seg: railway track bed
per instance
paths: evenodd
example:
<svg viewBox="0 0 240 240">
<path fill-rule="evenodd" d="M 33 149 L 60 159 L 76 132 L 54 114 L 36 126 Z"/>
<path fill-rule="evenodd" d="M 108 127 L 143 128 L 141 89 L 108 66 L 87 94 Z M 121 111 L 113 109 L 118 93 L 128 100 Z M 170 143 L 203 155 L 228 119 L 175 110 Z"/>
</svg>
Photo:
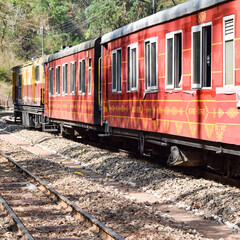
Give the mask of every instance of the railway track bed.
<svg viewBox="0 0 240 240">
<path fill-rule="evenodd" d="M 78 207 L 53 189 L 13 160 L 4 154 L 0 152 L 0 175 L 1 181 L 0 185 L 1 201 L 2 205 L 14 219 L 15 225 L 13 224 L 14 228 L 18 230 L 17 236 L 21 232 L 26 235 L 27 239 L 81 239 L 104 239 L 123 239 L 118 235 Z"/>
<path fill-rule="evenodd" d="M 239 189 L 226 186 L 202 179 L 196 179 L 177 172 L 167 170 L 157 165 L 142 161 L 136 160 L 126 154 L 107 151 L 86 145 L 81 144 L 49 134 L 34 131 L 24 130 L 18 125 L 14 136 L 26 139 L 29 143 L 20 140 L 18 144 L 22 149 L 16 146 L 12 138 L 0 143 L 2 148 L 15 159 L 49 184 L 85 210 L 89 209 L 92 215 L 103 222 L 126 239 L 184 239 L 203 239 L 204 235 L 210 239 L 239 239 L 238 229 L 231 230 L 224 224 L 218 224 L 213 218 L 220 215 L 231 223 L 237 222 L 239 196 Z M 23 149 L 34 152 L 37 142 L 44 148 L 34 154 L 23 152 Z M 54 150 L 68 158 L 48 152 L 49 156 L 45 155 L 45 148 Z M 192 213 L 206 212 L 199 217 L 186 213 L 185 208 Z M 205 217 L 215 221 L 204 220 Z M 14 126 L 7 128 L 12 131 Z M 40 156 L 45 156 L 43 160 Z"/>
</svg>

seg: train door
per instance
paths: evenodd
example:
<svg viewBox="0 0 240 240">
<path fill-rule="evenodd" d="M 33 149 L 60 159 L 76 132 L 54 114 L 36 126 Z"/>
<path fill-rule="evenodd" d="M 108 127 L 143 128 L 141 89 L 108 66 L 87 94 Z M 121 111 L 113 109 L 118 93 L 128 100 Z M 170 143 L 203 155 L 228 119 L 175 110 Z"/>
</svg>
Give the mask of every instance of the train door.
<svg viewBox="0 0 240 240">
<path fill-rule="evenodd" d="M 203 27 L 202 34 L 202 55 L 203 55 L 202 59 L 203 59 L 202 63 L 203 75 L 202 73 L 203 81 L 203 87 L 211 87 L 211 60 L 212 42 L 212 35 L 211 26 L 205 26 L 207 27 Z"/>
<path fill-rule="evenodd" d="M 22 74 L 19 73 L 18 84 L 18 104 L 21 102 L 22 98 Z"/>
<path fill-rule="evenodd" d="M 41 98 L 40 94 L 41 96 L 40 90 L 41 86 L 39 84 L 40 80 L 39 65 L 38 65 L 34 67 L 33 81 L 34 85 L 33 87 L 34 87 L 33 91 L 34 95 L 33 97 L 35 102 L 38 102 L 39 105 L 41 102 L 38 98 L 40 97 Z"/>
</svg>

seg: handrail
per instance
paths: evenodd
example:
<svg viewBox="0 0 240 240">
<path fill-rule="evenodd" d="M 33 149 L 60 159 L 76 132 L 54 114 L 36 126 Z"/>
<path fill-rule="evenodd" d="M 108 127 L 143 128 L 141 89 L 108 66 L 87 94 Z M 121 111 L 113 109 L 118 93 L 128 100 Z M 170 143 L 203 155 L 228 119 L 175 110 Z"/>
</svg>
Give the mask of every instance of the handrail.
<svg viewBox="0 0 240 240">
<path fill-rule="evenodd" d="M 16 73 L 15 70 L 12 74 L 12 84 L 13 88 L 12 86 L 13 91 L 12 98 L 15 103 L 16 99 L 16 91 L 15 93 L 16 89 Z"/>
<path fill-rule="evenodd" d="M 44 93 L 46 93 L 46 89 L 47 85 L 46 86 L 47 78 L 47 71 L 45 71 L 45 66 L 43 66 L 42 75 L 42 84 L 41 82 L 42 86 L 42 104 L 48 103 L 47 102 L 47 94 Z"/>
<path fill-rule="evenodd" d="M 23 99 L 24 93 L 23 95 L 24 89 L 24 83 L 23 85 L 24 82 L 23 77 L 23 73 L 22 71 L 21 78 L 21 84 L 22 82 L 21 89 L 22 102 L 24 98 Z"/>
<path fill-rule="evenodd" d="M 107 94 L 107 67 L 108 69 L 107 64 L 106 58 L 110 55 L 108 55 L 108 51 L 106 57 L 105 55 L 104 64 L 104 81 L 105 87 L 104 85 L 105 89 L 104 99 L 104 103 L 106 106 L 106 104 L 107 100 L 106 102 Z"/>
<path fill-rule="evenodd" d="M 102 55 L 98 60 L 98 104 L 101 109 L 101 100 L 100 93 L 101 89 L 100 91 L 101 87 L 100 85 L 101 83 L 101 63 Z"/>
</svg>

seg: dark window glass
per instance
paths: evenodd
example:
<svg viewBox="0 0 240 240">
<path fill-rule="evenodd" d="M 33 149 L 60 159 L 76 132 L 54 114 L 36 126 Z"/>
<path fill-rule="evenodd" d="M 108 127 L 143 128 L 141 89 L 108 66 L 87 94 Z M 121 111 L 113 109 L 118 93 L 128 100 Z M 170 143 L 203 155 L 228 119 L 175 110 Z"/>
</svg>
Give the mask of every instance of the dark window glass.
<svg viewBox="0 0 240 240">
<path fill-rule="evenodd" d="M 72 63 L 71 62 L 70 69 L 70 90 L 72 94 L 75 94 L 76 88 L 76 62 Z"/>
<path fill-rule="evenodd" d="M 173 38 L 167 40 L 167 85 L 172 86 L 173 84 Z"/>
<path fill-rule="evenodd" d="M 49 94 L 51 94 L 52 96 L 53 92 L 53 68 L 50 68 L 49 71 Z"/>
<path fill-rule="evenodd" d="M 56 83 L 55 82 L 56 86 L 56 88 L 55 86 L 56 90 L 56 94 L 60 94 L 60 66 L 57 66 L 56 69 L 56 81 L 55 79 Z"/>
<path fill-rule="evenodd" d="M 39 73 L 39 66 L 36 66 L 35 69 L 35 81 L 39 81 L 40 80 Z"/>
<path fill-rule="evenodd" d="M 67 94 L 68 90 L 68 64 L 64 64 L 63 67 L 63 94 Z"/>
<path fill-rule="evenodd" d="M 193 84 L 198 85 L 200 84 L 200 68 L 201 70 L 200 58 L 201 54 L 200 53 L 200 31 L 193 33 Z"/>
<path fill-rule="evenodd" d="M 167 40 L 167 78 L 166 82 L 167 88 L 178 88 L 182 77 L 182 35 L 181 33 L 177 33 L 175 34 L 170 34 L 169 38 Z"/>
<path fill-rule="evenodd" d="M 81 93 L 85 93 L 85 60 L 81 60 L 79 66 L 79 92 Z"/>
<path fill-rule="evenodd" d="M 138 58 L 137 53 L 137 46 L 136 45 L 128 47 L 127 52 L 127 74 L 128 72 L 127 79 L 127 90 L 130 91 L 136 91 L 137 89 L 138 84 L 137 83 L 138 79 L 137 78 L 138 75 L 137 74 L 138 69 L 137 66 L 137 62 Z"/>
<path fill-rule="evenodd" d="M 157 48 L 157 44 L 156 40 L 153 40 L 145 42 L 145 90 L 149 90 L 156 89 L 157 87 Z"/>
<path fill-rule="evenodd" d="M 120 49 L 113 51 L 112 58 L 112 91 L 115 92 L 121 92 L 121 78 L 122 72 L 121 74 L 122 68 L 122 60 L 121 49 Z"/>
</svg>

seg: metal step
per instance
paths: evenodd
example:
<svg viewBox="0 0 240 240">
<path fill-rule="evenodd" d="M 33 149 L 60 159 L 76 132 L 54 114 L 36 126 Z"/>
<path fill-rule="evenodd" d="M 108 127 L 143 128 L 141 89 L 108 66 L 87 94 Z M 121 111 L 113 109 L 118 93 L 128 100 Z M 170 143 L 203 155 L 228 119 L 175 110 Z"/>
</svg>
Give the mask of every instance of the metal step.
<svg viewBox="0 0 240 240">
<path fill-rule="evenodd" d="M 53 124 L 51 124 L 43 123 L 42 126 L 42 131 L 47 132 L 58 132 L 59 130 L 57 125 Z"/>
</svg>

